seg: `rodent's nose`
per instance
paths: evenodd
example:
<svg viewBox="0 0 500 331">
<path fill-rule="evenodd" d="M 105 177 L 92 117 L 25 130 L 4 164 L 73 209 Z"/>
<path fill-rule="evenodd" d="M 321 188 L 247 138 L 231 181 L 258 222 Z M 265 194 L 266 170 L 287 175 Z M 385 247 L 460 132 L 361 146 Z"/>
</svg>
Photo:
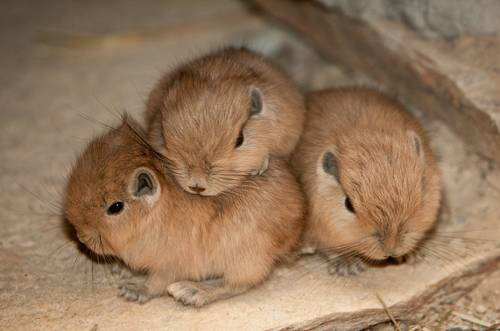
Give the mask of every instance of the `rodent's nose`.
<svg viewBox="0 0 500 331">
<path fill-rule="evenodd" d="M 197 185 L 195 186 L 189 186 L 189 189 L 196 193 L 198 193 L 198 194 L 206 190 L 204 189 L 206 188 Z"/>
</svg>

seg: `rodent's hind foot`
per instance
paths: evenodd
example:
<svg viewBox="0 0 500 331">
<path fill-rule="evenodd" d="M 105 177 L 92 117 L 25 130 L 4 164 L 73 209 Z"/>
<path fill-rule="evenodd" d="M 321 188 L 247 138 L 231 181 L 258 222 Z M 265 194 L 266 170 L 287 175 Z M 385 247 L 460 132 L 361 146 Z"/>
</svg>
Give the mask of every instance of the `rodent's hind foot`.
<svg viewBox="0 0 500 331">
<path fill-rule="evenodd" d="M 247 290 L 247 287 L 237 289 L 226 286 L 222 278 L 216 278 L 218 279 L 207 280 L 198 282 L 188 281 L 181 281 L 170 284 L 167 288 L 167 291 L 175 300 L 180 302 L 185 305 L 200 307 L 218 300 L 231 297 Z"/>
<path fill-rule="evenodd" d="M 181 302 L 185 305 L 190 305 L 200 307 L 207 304 L 207 294 L 196 282 L 186 281 L 181 281 L 169 285 L 167 288 L 167 292 L 177 301 Z"/>
<path fill-rule="evenodd" d="M 134 302 L 141 304 L 143 304 L 149 301 L 154 297 L 148 291 L 144 283 L 140 282 L 127 282 L 119 285 L 119 296 L 123 298 L 127 301 Z"/>
<path fill-rule="evenodd" d="M 337 257 L 332 259 L 331 259 L 328 265 L 328 272 L 333 275 L 339 275 L 345 277 L 358 275 L 366 269 L 367 265 L 360 257 Z"/>
</svg>

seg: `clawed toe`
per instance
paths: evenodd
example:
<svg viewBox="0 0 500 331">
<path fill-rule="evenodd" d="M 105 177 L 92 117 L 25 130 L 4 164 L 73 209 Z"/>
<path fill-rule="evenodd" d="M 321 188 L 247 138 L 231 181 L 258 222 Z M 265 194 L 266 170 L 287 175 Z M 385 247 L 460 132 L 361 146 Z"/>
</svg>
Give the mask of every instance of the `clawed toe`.
<svg viewBox="0 0 500 331">
<path fill-rule="evenodd" d="M 187 281 L 182 282 L 177 282 L 172 284 L 168 286 L 167 291 L 175 300 L 187 305 L 193 306 L 200 307 L 208 303 L 208 294 L 205 290 L 198 287 L 195 283 Z"/>
<path fill-rule="evenodd" d="M 262 175 L 268 168 L 269 164 L 269 157 L 267 157 L 264 162 L 261 168 L 258 173 L 258 175 Z"/>
<path fill-rule="evenodd" d="M 134 275 L 130 269 L 128 267 L 121 263 L 115 263 L 111 268 L 111 273 L 121 279 L 128 279 L 133 277 Z"/>
<path fill-rule="evenodd" d="M 267 157 L 264 161 L 259 170 L 255 170 L 251 172 L 251 175 L 254 176 L 259 176 L 265 173 L 265 172 L 268 168 L 269 164 L 269 157 Z"/>
<path fill-rule="evenodd" d="M 152 297 L 148 293 L 147 289 L 142 284 L 130 283 L 124 283 L 119 286 L 119 296 L 123 298 L 127 301 L 134 302 L 141 304 L 148 302 Z"/>
</svg>

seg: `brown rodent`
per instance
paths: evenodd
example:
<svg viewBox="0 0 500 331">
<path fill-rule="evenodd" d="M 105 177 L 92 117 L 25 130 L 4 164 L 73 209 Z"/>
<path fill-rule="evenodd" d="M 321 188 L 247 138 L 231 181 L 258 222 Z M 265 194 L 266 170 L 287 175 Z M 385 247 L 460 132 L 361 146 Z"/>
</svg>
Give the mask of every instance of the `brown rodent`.
<svg viewBox="0 0 500 331">
<path fill-rule="evenodd" d="M 264 281 L 276 263 L 285 258 L 298 241 L 303 228 L 304 218 L 304 201 L 299 185 L 284 161 L 272 159 L 265 174 L 243 181 L 238 189 L 233 190 L 229 193 L 209 198 L 188 194 L 175 184 L 164 168 L 164 161 L 145 140 L 139 127 L 130 119 L 125 118 L 122 125 L 91 141 L 72 169 L 66 191 L 64 205 L 64 216 L 74 227 L 81 242 L 97 254 L 118 257 L 134 270 L 148 270 L 144 283 L 127 283 L 122 286 L 122 294 L 127 300 L 145 302 L 154 297 L 168 293 L 185 304 L 199 306 L 240 293 Z"/>
<path fill-rule="evenodd" d="M 162 78 L 150 94 L 147 104 L 146 121 L 148 125 L 149 140 L 169 161 L 169 166 L 178 184 L 187 192 L 207 196 L 213 196 L 235 188 L 250 175 L 260 174 L 265 171 L 270 156 L 288 158 L 292 152 L 301 134 L 305 109 L 302 93 L 289 77 L 276 66 L 263 57 L 243 48 L 228 48 L 207 55 L 187 63 Z"/>
<path fill-rule="evenodd" d="M 304 236 L 304 247 L 314 249 L 324 253 L 332 262 L 328 271 L 344 275 L 357 273 L 363 269 L 367 261 L 384 260 L 390 258 L 401 259 L 415 251 L 436 222 L 441 196 L 440 171 L 429 145 L 429 140 L 420 123 L 397 102 L 378 92 L 367 88 L 341 88 L 314 92 L 306 97 L 307 116 L 303 135 L 293 156 L 293 165 L 303 184 L 308 201 L 308 219 Z"/>
</svg>

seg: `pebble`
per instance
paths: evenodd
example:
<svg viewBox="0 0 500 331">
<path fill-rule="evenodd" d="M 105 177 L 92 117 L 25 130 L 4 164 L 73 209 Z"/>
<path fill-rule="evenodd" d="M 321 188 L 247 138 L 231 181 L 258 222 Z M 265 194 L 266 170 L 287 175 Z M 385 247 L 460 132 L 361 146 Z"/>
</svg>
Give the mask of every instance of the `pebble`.
<svg viewBox="0 0 500 331">
<path fill-rule="evenodd" d="M 486 307 L 482 305 L 479 305 L 475 307 L 476 312 L 481 314 L 485 313 L 487 309 Z"/>
</svg>

